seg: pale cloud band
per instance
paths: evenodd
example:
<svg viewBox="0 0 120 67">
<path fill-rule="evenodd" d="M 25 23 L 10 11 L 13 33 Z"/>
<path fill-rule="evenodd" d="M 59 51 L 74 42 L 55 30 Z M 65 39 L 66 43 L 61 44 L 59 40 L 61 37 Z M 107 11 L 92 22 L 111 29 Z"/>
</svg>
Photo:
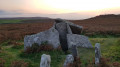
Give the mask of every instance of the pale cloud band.
<svg viewBox="0 0 120 67">
<path fill-rule="evenodd" d="M 41 16 L 56 17 L 62 17 L 74 19 L 75 18 L 84 18 L 82 17 L 86 18 L 97 15 L 104 14 L 120 14 L 120 0 L 0 0 L 0 14 L 5 17 L 6 15 L 11 16 L 9 15 L 10 13 L 12 17 L 12 13 L 15 17 L 15 15 L 20 16 L 26 16 L 25 14 L 27 14 L 27 16 Z M 71 16 L 73 17 L 70 17 Z"/>
</svg>

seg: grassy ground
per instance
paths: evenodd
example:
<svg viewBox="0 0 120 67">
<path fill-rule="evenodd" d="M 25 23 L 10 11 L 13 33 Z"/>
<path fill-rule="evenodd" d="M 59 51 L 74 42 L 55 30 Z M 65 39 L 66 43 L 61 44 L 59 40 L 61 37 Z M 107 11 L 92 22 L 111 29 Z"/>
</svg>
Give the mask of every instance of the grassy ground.
<svg viewBox="0 0 120 67">
<path fill-rule="evenodd" d="M 23 20 L 15 19 L 14 20 L 12 19 L 13 20 L 7 19 L 3 20 L 5 19 L 0 19 L 0 24 L 7 23 L 18 23 L 22 21 Z"/>
<path fill-rule="evenodd" d="M 18 46 L 17 48 L 13 48 L 13 45 L 8 44 L 10 43 L 4 42 L 6 43 L 0 44 L 1 46 L 0 54 L 0 58 L 2 58 L 6 61 L 5 63 L 5 67 L 9 67 L 10 66 L 12 61 L 19 60 L 24 60 L 25 62 L 29 62 L 30 64 L 30 66 L 28 67 L 39 67 L 40 63 L 40 59 L 42 54 L 45 53 L 43 54 L 47 54 L 51 55 L 52 62 L 51 63 L 51 67 L 62 67 L 63 64 L 66 56 L 62 51 L 43 51 L 39 53 L 37 53 L 27 54 L 23 53 L 24 46 L 22 45 Z M 103 57 L 110 58 L 111 60 L 111 62 L 117 61 L 120 62 L 120 38 L 90 38 L 90 40 L 93 46 L 94 47 L 95 43 L 100 43 L 101 45 L 101 52 Z M 95 52 L 94 53 L 94 48 L 91 48 L 93 49 L 83 48 L 79 47 L 78 50 L 79 55 L 81 59 L 82 65 L 82 67 L 87 67 L 85 66 L 89 63 L 88 61 L 92 62 L 93 61 Z M 19 42 L 23 44 L 22 40 L 21 42 L 20 40 Z"/>
<path fill-rule="evenodd" d="M 95 43 L 100 43 L 101 45 L 101 51 L 102 57 L 107 58 L 109 58 L 111 63 L 113 62 L 117 62 L 115 61 L 120 62 L 120 38 L 90 38 L 90 40 L 93 46 L 94 47 L 95 47 Z M 79 47 L 78 50 L 79 55 L 81 59 L 82 65 L 82 67 L 86 67 L 88 64 L 89 63 L 93 61 L 94 59 L 95 53 L 95 49 L 93 48 L 92 49 L 84 48 Z"/>
<path fill-rule="evenodd" d="M 43 51 L 39 53 L 32 53 L 28 54 L 23 52 L 24 48 L 24 45 L 21 45 L 15 48 L 13 48 L 13 45 L 10 45 L 6 43 L 1 44 L 2 46 L 1 45 L 2 49 L 0 54 L 0 58 L 3 58 L 5 61 L 5 67 L 9 67 L 10 66 L 12 61 L 23 60 L 26 62 L 29 62 L 30 63 L 29 67 L 39 67 L 40 65 L 40 59 L 42 54 L 47 54 L 51 55 L 51 59 L 52 59 L 51 63 L 51 67 L 62 67 L 62 64 L 65 62 L 63 62 L 65 58 L 65 56 L 63 52 L 61 51 L 53 50 L 55 51 L 48 51 L 50 52 L 46 51 Z"/>
</svg>

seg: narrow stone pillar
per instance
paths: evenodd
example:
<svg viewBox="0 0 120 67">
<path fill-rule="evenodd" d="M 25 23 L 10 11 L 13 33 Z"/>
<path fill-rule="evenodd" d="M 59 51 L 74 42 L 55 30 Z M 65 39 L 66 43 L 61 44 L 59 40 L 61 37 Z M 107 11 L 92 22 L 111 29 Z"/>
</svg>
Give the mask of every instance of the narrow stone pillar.
<svg viewBox="0 0 120 67">
<path fill-rule="evenodd" d="M 71 51 L 74 58 L 74 59 L 78 56 L 78 52 L 77 47 L 76 45 L 72 45 Z"/>
<path fill-rule="evenodd" d="M 95 63 L 97 66 L 100 62 L 101 54 L 100 46 L 100 43 L 96 43 L 95 46 Z"/>
<path fill-rule="evenodd" d="M 73 56 L 69 54 L 69 55 L 66 56 L 66 59 L 64 63 L 63 67 L 69 67 L 70 64 L 73 64 L 74 60 L 74 57 Z"/>
<path fill-rule="evenodd" d="M 50 55 L 43 54 L 41 57 L 40 67 L 50 67 L 51 59 Z"/>
</svg>

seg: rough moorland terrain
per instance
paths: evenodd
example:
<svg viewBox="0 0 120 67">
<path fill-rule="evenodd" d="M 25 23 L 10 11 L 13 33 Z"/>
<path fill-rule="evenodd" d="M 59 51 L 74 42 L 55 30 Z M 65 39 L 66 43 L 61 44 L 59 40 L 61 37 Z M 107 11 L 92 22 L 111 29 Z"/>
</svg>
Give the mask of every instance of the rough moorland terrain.
<svg viewBox="0 0 120 67">
<path fill-rule="evenodd" d="M 12 19 L 8 20 L 4 20 L 4 21 L 9 23 L 9 21 L 11 21 L 10 23 L 14 22 L 14 24 L 0 24 L 0 42 L 2 42 L 6 40 L 12 39 L 13 40 L 19 40 L 24 39 L 22 38 L 26 35 L 34 34 L 39 32 L 44 31 L 52 27 L 52 26 L 54 22 L 54 20 L 48 19 L 44 20 L 38 19 L 31 20 L 29 19 L 20 21 L 16 20 L 12 21 L 14 20 Z M 101 16 L 97 16 L 92 18 L 81 20 L 71 20 L 73 23 L 83 26 L 83 34 L 88 35 L 88 36 L 100 34 L 101 35 L 114 35 L 118 37 L 119 35 L 120 37 L 120 16 L 118 15 L 99 15 Z M 0 23 L 2 23 L 1 20 Z M 21 22 L 23 23 L 18 23 L 20 22 Z M 16 21 L 17 23 L 15 23 Z"/>
</svg>

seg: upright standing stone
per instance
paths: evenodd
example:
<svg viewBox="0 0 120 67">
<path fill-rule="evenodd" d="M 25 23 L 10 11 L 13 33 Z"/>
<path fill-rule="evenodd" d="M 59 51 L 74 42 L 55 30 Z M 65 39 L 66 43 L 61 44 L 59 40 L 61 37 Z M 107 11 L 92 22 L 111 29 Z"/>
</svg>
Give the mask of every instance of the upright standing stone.
<svg viewBox="0 0 120 67">
<path fill-rule="evenodd" d="M 69 56 L 68 54 L 64 63 L 63 67 L 68 67 L 70 63 L 71 65 L 74 61 L 74 57 L 73 56 L 69 54 Z"/>
<path fill-rule="evenodd" d="M 78 51 L 76 45 L 72 45 L 71 51 L 74 58 L 75 59 L 78 55 Z"/>
<path fill-rule="evenodd" d="M 100 47 L 100 43 L 96 43 L 95 46 L 95 63 L 96 65 L 100 63 L 101 53 Z"/>
<path fill-rule="evenodd" d="M 41 57 L 40 67 L 50 67 L 51 59 L 50 55 L 43 54 Z"/>
<path fill-rule="evenodd" d="M 66 52 L 68 50 L 67 37 L 68 32 L 67 27 L 67 23 L 63 22 L 65 21 L 60 20 L 56 20 L 56 24 L 55 27 L 56 29 L 59 33 L 60 45 L 61 43 L 62 50 Z"/>
</svg>

